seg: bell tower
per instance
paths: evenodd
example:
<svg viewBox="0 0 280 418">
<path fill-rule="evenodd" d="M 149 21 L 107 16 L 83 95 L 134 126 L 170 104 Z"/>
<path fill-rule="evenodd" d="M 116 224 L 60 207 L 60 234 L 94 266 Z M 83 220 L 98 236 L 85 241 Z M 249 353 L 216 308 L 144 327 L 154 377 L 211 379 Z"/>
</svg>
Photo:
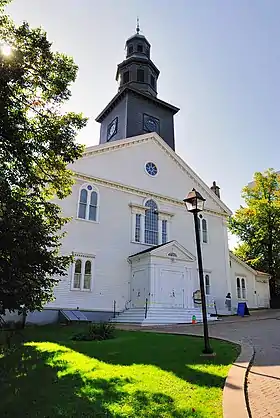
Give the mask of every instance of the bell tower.
<svg viewBox="0 0 280 418">
<path fill-rule="evenodd" d="M 126 52 L 125 59 L 117 66 L 116 79 L 119 85 L 118 92 L 96 119 L 97 122 L 101 123 L 100 134 L 100 144 L 108 142 L 132 137 L 150 132 L 157 132 L 171 148 L 175 151 L 174 130 L 174 115 L 180 110 L 176 107 L 157 98 L 157 83 L 160 72 L 151 59 L 151 46 L 145 36 L 140 33 L 139 21 L 137 20 L 136 34 L 127 39 L 125 46 Z"/>
<path fill-rule="evenodd" d="M 157 80 L 160 72 L 150 58 L 150 53 L 151 45 L 144 36 L 140 34 L 139 21 L 137 21 L 136 33 L 126 41 L 126 59 L 121 63 L 117 67 L 116 79 L 119 84 L 119 92 L 124 86 L 129 86 L 131 87 L 149 94 L 155 97 L 157 96 Z"/>
</svg>

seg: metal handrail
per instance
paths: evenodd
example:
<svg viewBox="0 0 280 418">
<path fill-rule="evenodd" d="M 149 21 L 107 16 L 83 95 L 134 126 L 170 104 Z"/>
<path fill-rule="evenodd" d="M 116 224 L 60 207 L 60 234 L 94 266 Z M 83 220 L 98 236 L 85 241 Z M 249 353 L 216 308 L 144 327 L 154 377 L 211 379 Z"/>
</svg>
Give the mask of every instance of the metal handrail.
<svg viewBox="0 0 280 418">
<path fill-rule="evenodd" d="M 148 304 L 148 298 L 146 298 L 145 303 L 145 320 L 147 318 Z"/>
</svg>

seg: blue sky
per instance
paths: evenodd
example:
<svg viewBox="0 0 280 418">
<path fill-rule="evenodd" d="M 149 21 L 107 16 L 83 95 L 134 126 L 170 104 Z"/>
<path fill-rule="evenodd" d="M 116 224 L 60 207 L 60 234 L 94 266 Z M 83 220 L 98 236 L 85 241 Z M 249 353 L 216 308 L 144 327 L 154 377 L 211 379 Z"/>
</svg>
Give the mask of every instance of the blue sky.
<svg viewBox="0 0 280 418">
<path fill-rule="evenodd" d="M 135 32 L 136 16 L 140 16 L 140 24 L 142 32 L 152 44 L 152 59 L 161 71 L 158 87 L 158 97 L 181 108 L 175 119 L 176 139 L 176 152 L 210 185 L 214 179 L 220 185 L 222 199 L 233 211 L 241 204 L 240 189 L 252 179 L 254 171 L 262 171 L 269 167 L 279 169 L 280 133 L 280 24 L 280 0 L 274 0 L 60 0 L 14 0 L 7 10 L 17 23 L 26 20 L 33 26 L 42 26 L 47 32 L 54 49 L 73 56 L 80 69 L 78 78 L 72 89 L 72 97 L 66 108 L 81 112 L 90 118 L 88 125 L 79 136 L 78 140 L 88 145 L 98 144 L 100 126 L 94 120 L 117 91 L 115 73 L 117 64 L 123 60 L 125 40 Z"/>
</svg>

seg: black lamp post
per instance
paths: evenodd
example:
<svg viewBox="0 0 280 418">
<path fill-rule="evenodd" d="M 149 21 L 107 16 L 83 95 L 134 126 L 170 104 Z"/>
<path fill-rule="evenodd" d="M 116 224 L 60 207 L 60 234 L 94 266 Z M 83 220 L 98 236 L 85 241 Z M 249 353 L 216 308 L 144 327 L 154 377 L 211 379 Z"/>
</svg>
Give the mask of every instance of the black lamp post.
<svg viewBox="0 0 280 418">
<path fill-rule="evenodd" d="M 195 232 L 196 238 L 198 265 L 200 285 L 201 298 L 202 308 L 203 324 L 204 332 L 204 347 L 203 354 L 212 354 L 213 351 L 210 345 L 208 329 L 206 303 L 204 282 L 203 271 L 202 259 L 200 239 L 199 224 L 198 213 L 203 211 L 205 199 L 193 188 L 192 190 L 184 200 L 186 207 L 189 212 L 193 213 L 194 217 Z"/>
</svg>

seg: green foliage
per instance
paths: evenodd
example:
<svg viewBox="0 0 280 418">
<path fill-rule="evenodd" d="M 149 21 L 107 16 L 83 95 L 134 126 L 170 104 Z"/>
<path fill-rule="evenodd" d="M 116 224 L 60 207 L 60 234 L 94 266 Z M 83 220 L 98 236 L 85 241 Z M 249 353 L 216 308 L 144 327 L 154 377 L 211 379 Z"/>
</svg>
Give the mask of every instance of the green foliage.
<svg viewBox="0 0 280 418">
<path fill-rule="evenodd" d="M 33 29 L 25 22 L 17 27 L 4 11 L 4 6 L 9 2 L 0 0 L 0 182 L 0 303 L 4 309 L 14 310 L 19 309 L 24 305 L 27 310 L 41 309 L 45 303 L 52 299 L 52 289 L 64 273 L 72 257 L 59 255 L 60 242 L 62 237 L 61 230 L 68 219 L 61 217 L 59 206 L 49 200 L 55 196 L 60 199 L 66 197 L 71 191 L 73 180 L 68 166 L 81 156 L 83 147 L 74 141 L 79 130 L 85 126 L 86 120 L 81 114 L 63 113 L 62 106 L 70 97 L 70 84 L 75 81 L 77 70 L 72 58 L 52 50 L 46 34 L 41 28 Z M 8 44 L 11 48 L 11 55 L 5 55 L 1 46 Z"/>
<path fill-rule="evenodd" d="M 115 337 L 115 325 L 112 323 L 104 322 L 101 322 L 97 323 L 93 323 L 89 324 L 88 329 L 84 332 L 74 335 L 73 340 L 80 341 L 104 340 L 111 339 Z"/>
<path fill-rule="evenodd" d="M 241 241 L 240 245 L 236 249 L 234 253 L 254 268 L 258 269 L 270 274 L 273 278 L 270 280 L 272 293 L 276 291 L 275 286 L 276 279 L 280 277 L 280 175 L 270 168 L 264 173 L 255 173 L 253 186 L 245 186 L 242 192 L 242 196 L 245 201 L 246 206 L 239 208 L 229 222 L 229 228 L 231 232 L 239 237 Z"/>
</svg>

